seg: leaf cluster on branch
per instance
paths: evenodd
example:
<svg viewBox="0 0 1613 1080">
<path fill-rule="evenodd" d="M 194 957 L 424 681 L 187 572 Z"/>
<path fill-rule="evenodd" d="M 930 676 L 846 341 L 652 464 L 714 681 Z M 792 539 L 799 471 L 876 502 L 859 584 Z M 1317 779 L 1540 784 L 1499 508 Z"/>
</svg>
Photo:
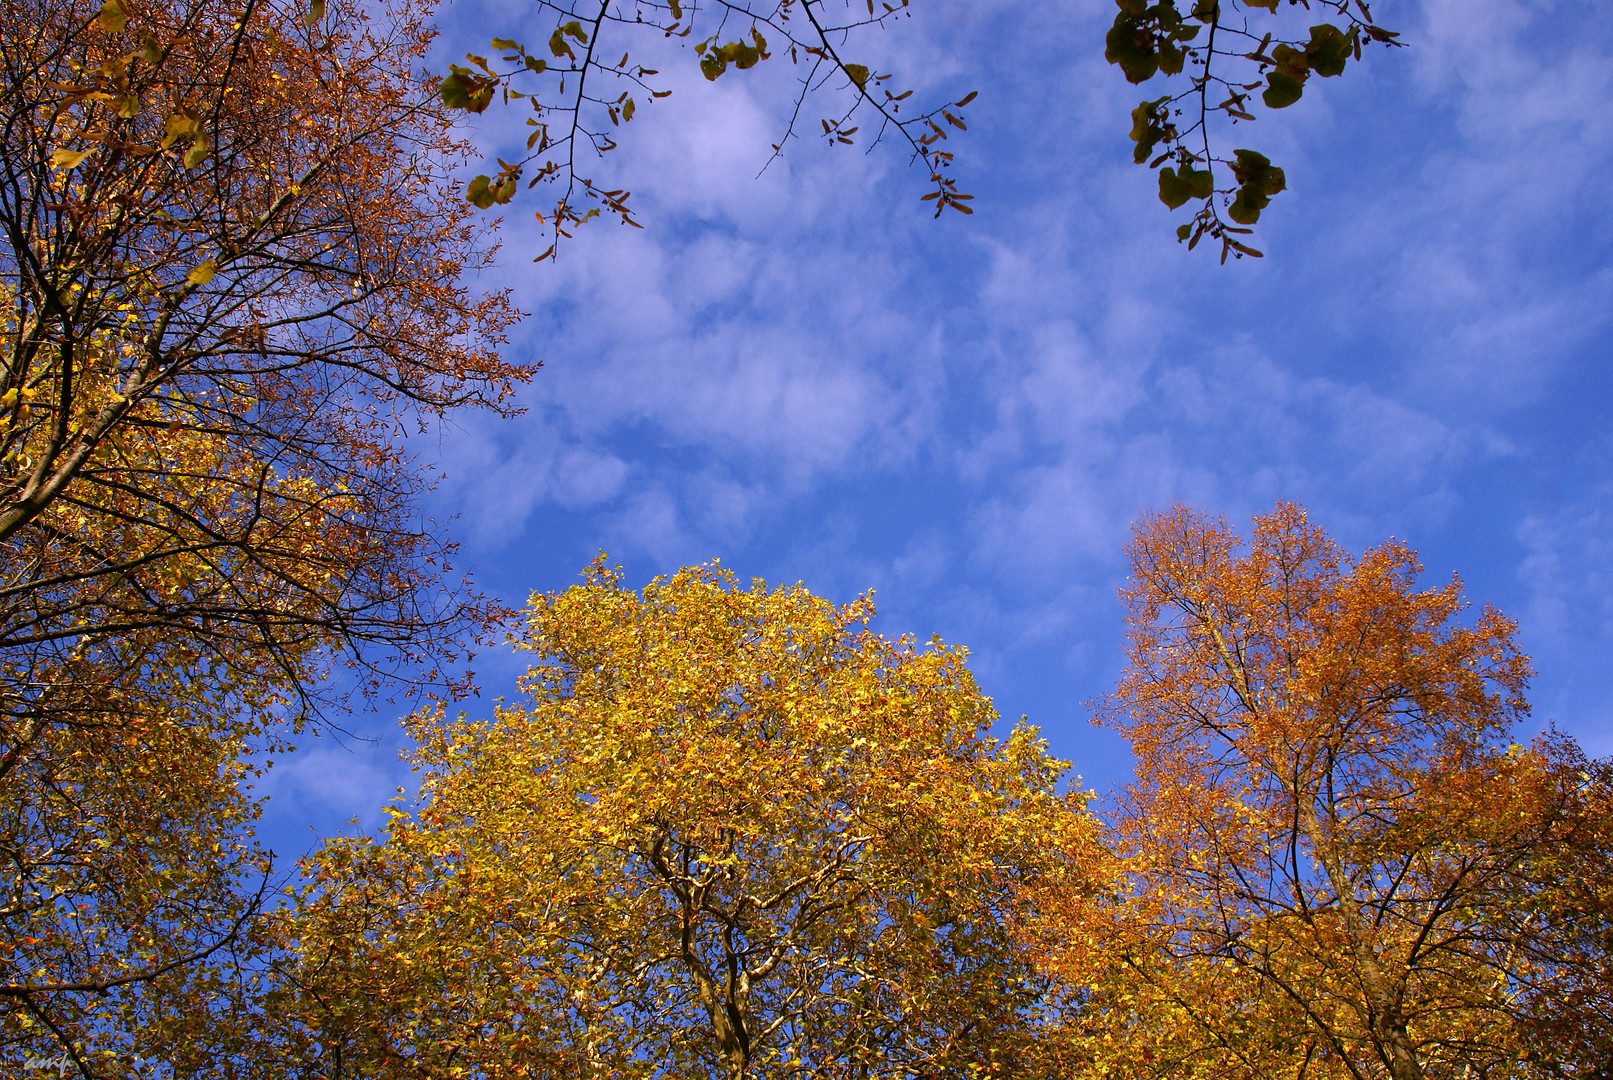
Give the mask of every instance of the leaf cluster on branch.
<svg viewBox="0 0 1613 1080">
<path fill-rule="evenodd" d="M 1228 127 L 1255 120 L 1260 104 L 1275 111 L 1299 101 L 1311 77 L 1338 77 L 1372 45 L 1397 46 L 1399 34 L 1375 23 L 1366 0 L 1316 0 L 1316 8 L 1330 10 L 1342 25 L 1326 22 L 1305 27 L 1292 8 L 1302 7 L 1306 22 L 1313 15 L 1310 0 L 1115 0 L 1120 9 L 1106 38 L 1105 56 L 1133 84 L 1180 76 L 1180 88 L 1141 102 L 1131 113 L 1135 161 L 1158 170 L 1159 197 L 1171 211 L 1197 202 L 1193 219 L 1177 228 L 1178 239 L 1193 249 L 1206 236 L 1221 242 L 1221 258 L 1263 255 L 1245 242 L 1272 197 L 1286 189 L 1286 175 L 1264 155 L 1252 149 L 1234 149 L 1229 157 L 1217 144 L 1225 136 L 1211 131 L 1218 121 Z"/>
<path fill-rule="evenodd" d="M 618 130 L 648 104 L 672 93 L 656 86 L 659 71 L 632 62 L 631 39 L 647 34 L 692 39 L 702 73 L 710 81 L 785 53 L 797 71 L 797 92 L 769 164 L 806 125 L 804 111 L 816 92 L 828 88 L 839 102 L 820 118 L 821 134 L 830 144 L 849 144 L 865 123 L 874 125 L 872 144 L 894 136 L 926 168 L 937 218 L 948 206 L 968 215 L 973 196 L 959 191 L 949 172 L 955 158 L 940 143 L 968 127 L 960 113 L 978 94 L 914 109 L 912 88 L 892 89 L 892 77 L 853 60 L 863 35 L 909 16 L 910 0 L 876 5 L 875 0 L 775 0 L 760 6 L 728 0 L 594 0 L 585 6 L 537 0 L 538 17 L 553 20 L 546 46 L 532 50 L 510 38 L 492 38 L 493 58 L 472 54 L 450 67 L 439 88 L 446 106 L 482 114 L 495 100 L 527 102 L 531 110 L 525 153 L 468 182 L 466 198 L 482 209 L 511 202 L 521 188 L 556 182 L 561 192 L 547 216 L 557 244 L 575 226 L 604 212 L 637 227 L 625 189 L 606 190 L 578 170 L 617 146 Z M 1256 149 L 1221 149 L 1226 132 L 1211 129 L 1255 120 L 1258 108 L 1284 109 L 1299 101 L 1312 77 L 1336 78 L 1371 45 L 1398 47 L 1400 34 L 1375 22 L 1366 0 L 1315 0 L 1337 20 L 1309 25 L 1310 0 L 1116 0 L 1119 10 L 1106 37 L 1104 55 L 1133 84 L 1180 77 L 1181 87 L 1140 103 L 1131 113 L 1134 160 L 1157 170 L 1159 197 L 1171 211 L 1196 202 L 1194 218 L 1177 229 L 1178 238 L 1193 249 L 1207 236 L 1220 242 L 1221 261 L 1264 254 L 1246 242 L 1263 211 L 1288 186 L 1284 171 Z M 552 244 L 537 259 L 554 255 Z"/>
</svg>

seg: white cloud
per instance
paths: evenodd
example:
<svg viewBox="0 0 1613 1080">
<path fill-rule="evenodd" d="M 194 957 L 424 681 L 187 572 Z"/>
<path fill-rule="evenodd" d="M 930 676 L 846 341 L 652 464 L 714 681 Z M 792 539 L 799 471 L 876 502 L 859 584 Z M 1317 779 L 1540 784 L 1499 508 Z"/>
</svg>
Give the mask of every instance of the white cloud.
<svg viewBox="0 0 1613 1080">
<path fill-rule="evenodd" d="M 1354 547 L 1396 533 L 1462 567 L 1491 596 L 1524 579 L 1539 639 L 1563 658 L 1605 648 L 1613 563 L 1595 541 L 1603 503 L 1527 497 L 1578 451 L 1552 415 L 1600 416 L 1610 388 L 1582 373 L 1606 360 L 1613 295 L 1613 228 L 1602 188 L 1613 164 L 1613 45 L 1593 4 L 1571 0 L 1429 0 L 1405 12 L 1408 49 L 1382 52 L 1236 137 L 1272 150 L 1291 180 L 1260 226 L 1267 259 L 1219 267 L 1212 252 L 1178 247 L 1147 172 L 1130 164 L 1127 112 L 1143 94 L 1100 60 L 1108 9 L 1043 0 L 935 1 L 869 45 L 871 62 L 918 77 L 922 95 L 978 89 L 969 132 L 951 143 L 978 213 L 931 224 L 914 202 L 923 185 L 898 152 L 835 149 L 805 138 L 756 180 L 789 100 L 788 69 L 767 66 L 707 86 L 685 52 L 662 65 L 675 96 L 640 113 L 608 168 L 635 189 L 645 231 L 590 224 L 554 264 L 526 261 L 549 241 L 513 211 L 503 236 L 519 301 L 534 312 L 514 350 L 544 360 L 521 420 L 447 437 L 445 495 L 490 559 L 514 575 L 534 547 L 610 551 L 658 570 L 720 554 L 845 599 L 871 585 L 902 629 L 941 630 L 977 645 L 982 669 L 1061 701 L 1100 690 L 1119 630 L 1110 601 L 1128 524 L 1139 509 L 1181 498 L 1242 518 L 1284 497 L 1302 500 Z M 1565 661 L 1581 704 L 1613 679 Z M 1072 675 L 1099 682 L 1072 696 Z"/>
<path fill-rule="evenodd" d="M 317 839 L 350 831 L 350 822 L 356 819 L 361 830 L 374 829 L 399 786 L 413 785 L 408 768 L 397 758 L 396 740 L 390 733 L 376 743 L 349 739 L 338 744 L 328 739 L 308 739 L 292 753 L 277 757 L 260 784 L 269 801 L 260 834 L 276 851 L 284 865 L 315 845 Z"/>
</svg>

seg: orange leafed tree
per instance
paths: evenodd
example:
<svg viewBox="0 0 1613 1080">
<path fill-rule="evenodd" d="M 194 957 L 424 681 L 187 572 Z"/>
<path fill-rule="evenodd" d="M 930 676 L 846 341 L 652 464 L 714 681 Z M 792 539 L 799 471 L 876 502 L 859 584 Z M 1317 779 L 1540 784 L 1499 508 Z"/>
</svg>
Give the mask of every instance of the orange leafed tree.
<svg viewBox="0 0 1613 1080">
<path fill-rule="evenodd" d="M 1126 968 L 1103 976 L 1087 1021 L 1104 1029 L 1094 1064 L 1103 1075 L 1387 1077 L 1570 1075 L 1596 1052 L 1608 953 L 1607 770 L 1586 761 L 1568 739 L 1548 734 L 1527 748 L 1511 743 L 1510 732 L 1527 714 L 1528 661 L 1516 648 L 1514 623 L 1489 608 L 1468 619 L 1459 582 L 1420 588 L 1415 554 L 1393 541 L 1352 558 L 1293 505 L 1281 505 L 1243 539 L 1221 521 L 1182 508 L 1143 520 L 1130 546 L 1128 668 L 1101 716 L 1133 741 L 1138 779 L 1118 803 L 1115 842 L 1130 859 L 1134 885 L 1111 929 L 1111 948 Z"/>
<path fill-rule="evenodd" d="M 0 691 L 0 1052 L 6 1065 L 76 1056 L 91 1073 L 116 1068 L 97 1054 L 125 1052 L 160 983 L 171 994 L 244 939 L 259 869 L 247 833 L 253 809 L 234 788 L 247 769 L 238 752 L 280 739 L 321 704 L 322 680 L 334 664 L 353 664 L 351 686 L 372 689 L 392 674 L 427 682 L 498 614 L 468 590 L 440 585 L 452 546 L 421 523 L 415 499 L 427 484 L 402 437 L 460 405 L 508 411 L 509 394 L 530 370 L 501 361 L 495 347 L 515 314 L 502 294 L 478 294 L 471 279 L 490 257 L 448 175 L 462 156 L 423 64 L 432 12 L 411 0 L 375 5 L 198 0 L 0 0 Z"/>
<path fill-rule="evenodd" d="M 868 601 L 838 607 L 797 588 L 742 587 L 717 568 L 689 569 L 635 592 L 599 563 L 584 586 L 533 600 L 524 646 L 535 654 L 520 697 L 484 721 L 417 716 L 423 801 L 416 811 L 396 814 L 383 839 L 333 842 L 310 864 L 310 887 L 294 922 L 301 952 L 293 986 L 307 1037 L 299 1053 L 319 1075 L 814 1078 L 909 1076 L 976 1078 L 1038 1075 L 1047 981 L 1028 963 L 1016 937 L 1035 915 L 1029 892 L 1090 891 L 1103 860 L 1081 798 L 1058 791 L 1063 769 L 1027 727 L 998 742 L 985 734 L 996 716 L 964 667 L 962 650 L 886 640 L 867 631 Z"/>
<path fill-rule="evenodd" d="M 432 663 L 471 611 L 457 604 L 436 611 L 428 599 L 445 546 L 419 529 L 412 501 L 423 480 L 399 445 L 408 427 L 462 404 L 501 406 L 528 370 L 501 362 L 494 347 L 514 314 L 502 295 L 477 296 L 467 278 L 489 258 L 444 176 L 460 152 L 418 66 L 432 36 L 427 10 L 407 0 L 369 13 L 359 7 L 278 3 L 6 0 L 0 13 L 5 151 L 0 176 L 0 321 L 6 356 L 0 379 L 0 541 L 16 571 L 0 596 L 0 650 L 11 664 L 6 712 L 46 711 L 64 649 L 155 624 L 247 663 L 298 673 L 305 644 Z"/>
</svg>

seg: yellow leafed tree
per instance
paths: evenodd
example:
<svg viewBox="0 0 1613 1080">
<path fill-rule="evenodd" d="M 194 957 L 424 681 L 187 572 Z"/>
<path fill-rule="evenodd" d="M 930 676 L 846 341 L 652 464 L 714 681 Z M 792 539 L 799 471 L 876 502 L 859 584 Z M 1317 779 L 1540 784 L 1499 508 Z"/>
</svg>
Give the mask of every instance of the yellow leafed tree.
<svg viewBox="0 0 1613 1080">
<path fill-rule="evenodd" d="M 315 858 L 296 923 L 301 965 L 293 981 L 305 1027 L 300 1054 L 328 1075 L 751 1077 L 1022 1076 L 1037 1068 L 1047 980 L 1028 963 L 1016 937 L 1038 916 L 1032 896 L 1088 891 L 1104 863 L 1081 798 L 1058 791 L 1064 768 L 1024 726 L 999 743 L 986 733 L 997 718 L 954 648 L 888 641 L 868 631 L 869 600 L 838 607 L 797 588 L 743 587 L 718 567 L 690 569 L 634 592 L 599 561 L 582 587 L 533 599 L 524 646 L 535 654 L 518 701 L 502 704 L 489 721 L 415 716 L 423 783 L 419 809 L 396 813 L 382 840 L 335 841 Z"/>
</svg>

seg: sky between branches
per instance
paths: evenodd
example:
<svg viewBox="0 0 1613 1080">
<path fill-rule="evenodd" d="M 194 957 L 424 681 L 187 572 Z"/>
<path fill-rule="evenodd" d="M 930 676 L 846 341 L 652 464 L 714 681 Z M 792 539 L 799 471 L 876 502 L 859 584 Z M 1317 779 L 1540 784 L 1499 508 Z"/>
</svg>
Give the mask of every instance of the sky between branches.
<svg viewBox="0 0 1613 1080">
<path fill-rule="evenodd" d="M 476 578 L 508 599 L 567 586 L 601 547 L 636 581 L 718 556 L 742 575 L 794 582 L 841 601 L 875 588 L 882 630 L 961 642 L 1005 718 L 1026 713 L 1100 793 L 1130 773 L 1123 747 L 1087 724 L 1086 700 L 1109 689 L 1119 668 L 1121 547 L 1135 513 L 1181 499 L 1241 521 L 1292 498 L 1355 550 L 1394 534 L 1421 551 L 1430 585 L 1460 571 L 1472 597 L 1514 615 L 1536 664 L 1535 721 L 1554 721 L 1597 755 L 1613 754 L 1613 325 L 1613 220 L 1605 195 L 1613 159 L 1613 26 L 1590 0 L 1421 0 L 1374 11 L 1408 41 L 1247 132 L 1286 168 L 1290 187 L 1261 218 L 1264 259 L 1217 267 L 1213 253 L 1180 249 L 1149 172 L 1130 164 L 1127 114 L 1141 95 L 1101 59 L 1108 0 L 924 0 L 868 61 L 938 98 L 978 90 L 955 168 L 978 213 L 933 221 L 918 200 L 924 182 L 893 144 L 872 153 L 805 138 L 757 180 L 789 102 L 788 67 L 768 64 L 706 84 L 689 49 L 659 64 L 674 97 L 641 112 L 595 179 L 624 178 L 646 230 L 592 223 L 551 262 L 529 262 L 548 242 L 520 201 L 505 210 L 503 276 L 530 315 L 510 351 L 544 360 L 516 421 L 466 417 L 462 429 L 419 441 L 448 477 L 431 511 L 450 516 Z M 366 824 L 406 774 L 385 716 L 361 724 L 377 744 L 313 742 L 273 771 L 271 832 L 298 842 L 357 813 Z M 522 27 L 524 6 L 450 0 L 445 58 Z M 518 660 L 482 656 L 484 698 L 506 690 Z"/>
</svg>

